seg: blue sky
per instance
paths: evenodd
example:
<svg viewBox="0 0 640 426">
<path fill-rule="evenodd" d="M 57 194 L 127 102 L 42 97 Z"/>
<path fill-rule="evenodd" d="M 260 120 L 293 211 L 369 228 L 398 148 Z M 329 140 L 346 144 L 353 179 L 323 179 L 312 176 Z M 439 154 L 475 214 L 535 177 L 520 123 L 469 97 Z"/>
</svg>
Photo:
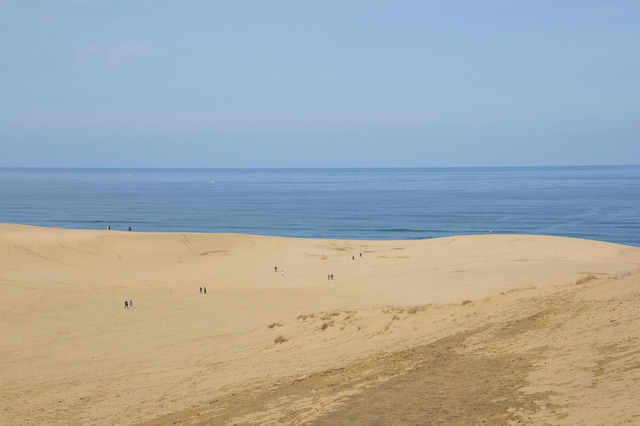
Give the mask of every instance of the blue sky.
<svg viewBox="0 0 640 426">
<path fill-rule="evenodd" d="M 640 1 L 375 1 L 170 1 L 67 0 L 45 1 L 0 0 L 0 167 L 416 167 L 640 164 Z"/>
</svg>

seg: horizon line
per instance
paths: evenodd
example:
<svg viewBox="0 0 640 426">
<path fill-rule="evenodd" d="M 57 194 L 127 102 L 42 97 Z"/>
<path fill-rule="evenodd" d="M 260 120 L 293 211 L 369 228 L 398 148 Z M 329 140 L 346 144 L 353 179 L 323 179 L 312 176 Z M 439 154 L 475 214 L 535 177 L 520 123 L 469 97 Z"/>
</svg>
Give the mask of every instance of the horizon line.
<svg viewBox="0 0 640 426">
<path fill-rule="evenodd" d="M 105 170 L 360 170 L 383 169 L 391 170 L 430 169 L 498 169 L 521 168 L 580 168 L 603 167 L 639 167 L 640 163 L 636 164 L 601 164 L 579 165 L 523 165 L 501 166 L 362 166 L 350 167 L 352 166 L 338 167 L 235 167 L 168 167 L 120 166 L 100 166 L 96 167 L 86 166 L 0 166 L 0 169 L 45 169 L 68 170 L 94 170 L 98 169 Z"/>
</svg>

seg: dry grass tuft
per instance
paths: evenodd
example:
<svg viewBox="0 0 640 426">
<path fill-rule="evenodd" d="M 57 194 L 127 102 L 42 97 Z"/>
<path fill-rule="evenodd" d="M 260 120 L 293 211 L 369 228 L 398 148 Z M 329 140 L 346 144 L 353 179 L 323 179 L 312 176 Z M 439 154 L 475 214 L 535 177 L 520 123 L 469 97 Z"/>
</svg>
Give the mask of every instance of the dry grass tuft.
<svg viewBox="0 0 640 426">
<path fill-rule="evenodd" d="M 300 320 L 304 321 L 309 318 L 315 318 L 315 314 L 311 313 L 312 314 L 300 315 L 296 318 L 299 320 Z"/>
<path fill-rule="evenodd" d="M 411 315 L 425 310 L 425 307 L 423 306 L 413 306 L 409 308 L 408 307 L 407 313 Z"/>
<path fill-rule="evenodd" d="M 529 286 L 521 287 L 505 291 L 501 291 L 501 293 L 499 294 L 503 295 L 517 292 L 521 292 L 531 290 L 535 290 L 537 287 L 535 285 L 531 285 Z"/>
<path fill-rule="evenodd" d="M 279 335 L 274 339 L 274 343 L 277 344 L 283 343 L 289 340 L 284 337 L 285 336 Z"/>
<path fill-rule="evenodd" d="M 607 278 L 616 280 L 617 279 L 621 279 L 630 276 L 635 275 L 640 273 L 640 270 L 627 270 L 625 271 L 621 271 L 615 274 L 611 274 L 607 276 L 609 277 Z"/>
<path fill-rule="evenodd" d="M 273 329 L 275 327 L 281 327 L 282 325 L 282 324 L 278 322 L 275 322 L 269 325 L 268 326 L 269 329 Z"/>
<path fill-rule="evenodd" d="M 462 301 L 461 305 L 464 305 L 462 306 L 472 303 L 472 301 L 468 299 L 466 299 Z"/>
<path fill-rule="evenodd" d="M 333 321 L 329 322 L 326 322 L 322 324 L 321 329 L 323 331 L 329 327 L 335 324 L 334 323 Z"/>
<path fill-rule="evenodd" d="M 598 279 L 599 277 L 595 274 L 594 274 L 591 273 L 586 276 L 578 279 L 578 280 L 575 281 L 575 285 L 578 285 L 586 283 L 590 281 Z"/>
</svg>

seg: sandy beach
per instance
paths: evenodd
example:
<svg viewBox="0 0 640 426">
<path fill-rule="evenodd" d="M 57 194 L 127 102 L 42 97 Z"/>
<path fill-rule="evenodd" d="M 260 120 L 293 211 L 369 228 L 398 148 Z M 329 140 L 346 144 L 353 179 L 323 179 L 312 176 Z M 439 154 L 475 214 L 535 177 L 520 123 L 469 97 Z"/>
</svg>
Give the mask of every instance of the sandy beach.
<svg viewBox="0 0 640 426">
<path fill-rule="evenodd" d="M 224 234 L 148 233 L 47 228 L 1 224 L 0 237 L 0 424 L 275 424 L 543 424 L 614 424 L 640 421 L 640 248 L 586 240 L 526 235 L 475 235 L 412 241 L 356 241 L 300 239 Z"/>
</svg>

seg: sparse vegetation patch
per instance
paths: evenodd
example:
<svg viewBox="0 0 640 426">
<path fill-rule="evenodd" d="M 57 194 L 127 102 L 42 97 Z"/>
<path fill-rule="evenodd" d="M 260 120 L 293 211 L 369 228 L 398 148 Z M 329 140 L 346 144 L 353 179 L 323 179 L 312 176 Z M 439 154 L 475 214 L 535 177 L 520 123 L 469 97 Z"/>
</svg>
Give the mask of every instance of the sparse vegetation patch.
<svg viewBox="0 0 640 426">
<path fill-rule="evenodd" d="M 299 315 L 297 318 L 299 320 L 305 321 L 306 319 L 311 318 L 315 318 L 315 314 L 312 313 L 312 314 Z"/>
<path fill-rule="evenodd" d="M 580 278 L 577 280 L 576 280 L 575 284 L 578 285 L 586 283 L 590 281 L 595 280 L 599 278 L 596 274 L 590 273 L 587 276 Z"/>
<path fill-rule="evenodd" d="M 334 325 L 334 322 L 332 321 L 330 322 L 326 322 L 322 324 L 321 329 L 321 330 L 325 331 L 324 330 L 333 325 Z"/>
<path fill-rule="evenodd" d="M 277 344 L 283 343 L 287 341 L 288 341 L 288 339 L 281 335 L 279 335 L 274 339 L 274 343 Z"/>
<path fill-rule="evenodd" d="M 423 306 L 413 306 L 408 308 L 407 313 L 411 315 L 425 310 L 425 307 Z"/>
</svg>

